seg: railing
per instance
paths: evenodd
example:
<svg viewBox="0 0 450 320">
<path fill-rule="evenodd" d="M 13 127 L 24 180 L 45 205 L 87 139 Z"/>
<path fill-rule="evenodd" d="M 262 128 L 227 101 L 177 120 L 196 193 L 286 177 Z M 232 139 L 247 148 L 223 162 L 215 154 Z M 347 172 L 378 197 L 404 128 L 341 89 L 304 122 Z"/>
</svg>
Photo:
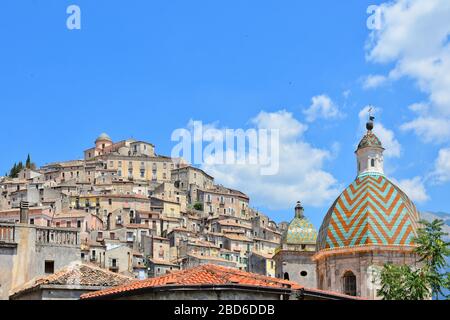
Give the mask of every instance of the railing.
<svg viewBox="0 0 450 320">
<path fill-rule="evenodd" d="M 14 243 L 15 241 L 15 228 L 13 225 L 1 224 L 0 225 L 0 242 L 10 243 Z"/>
<path fill-rule="evenodd" d="M 46 245 L 61 245 L 76 246 L 80 245 L 79 235 L 77 231 L 68 230 L 51 228 L 44 228 L 40 227 L 36 229 L 36 243 Z"/>
</svg>

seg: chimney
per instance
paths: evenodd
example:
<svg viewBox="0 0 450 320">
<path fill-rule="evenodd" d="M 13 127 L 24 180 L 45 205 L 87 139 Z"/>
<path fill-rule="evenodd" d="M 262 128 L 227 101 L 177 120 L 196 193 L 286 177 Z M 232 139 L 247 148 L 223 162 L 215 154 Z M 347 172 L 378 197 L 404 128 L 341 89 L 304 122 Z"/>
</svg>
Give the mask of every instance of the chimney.
<svg viewBox="0 0 450 320">
<path fill-rule="evenodd" d="M 20 223 L 23 224 L 28 224 L 29 222 L 29 203 L 26 201 L 21 201 L 20 204 Z"/>
</svg>

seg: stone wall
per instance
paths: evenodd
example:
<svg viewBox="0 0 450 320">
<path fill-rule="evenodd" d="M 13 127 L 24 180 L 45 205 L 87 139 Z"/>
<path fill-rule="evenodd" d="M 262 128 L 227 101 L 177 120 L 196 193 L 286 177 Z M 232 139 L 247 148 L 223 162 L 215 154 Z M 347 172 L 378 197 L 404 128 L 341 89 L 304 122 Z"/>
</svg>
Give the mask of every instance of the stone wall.
<svg viewBox="0 0 450 320">
<path fill-rule="evenodd" d="M 13 224 L 14 234 L 14 239 L 8 243 L 0 242 L 0 299 L 8 299 L 10 291 L 21 286 L 36 277 L 45 275 L 45 261 L 53 261 L 55 271 L 64 267 L 73 262 L 81 260 L 79 237 L 78 231 L 67 229 L 48 228 L 22 224 Z M 6 225 L 0 224 L 0 228 Z"/>
</svg>

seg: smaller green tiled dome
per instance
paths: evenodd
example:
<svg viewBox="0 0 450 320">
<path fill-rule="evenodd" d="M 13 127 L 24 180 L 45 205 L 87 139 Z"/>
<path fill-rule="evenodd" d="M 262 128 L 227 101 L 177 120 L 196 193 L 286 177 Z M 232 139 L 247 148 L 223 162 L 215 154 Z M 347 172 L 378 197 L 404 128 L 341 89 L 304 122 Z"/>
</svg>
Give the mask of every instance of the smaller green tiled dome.
<svg viewBox="0 0 450 320">
<path fill-rule="evenodd" d="M 295 217 L 290 223 L 286 233 L 283 239 L 283 243 L 292 245 L 311 244 L 315 244 L 317 239 L 317 231 L 311 222 L 306 219 L 303 214 L 304 210 L 299 201 L 295 209 Z"/>
</svg>

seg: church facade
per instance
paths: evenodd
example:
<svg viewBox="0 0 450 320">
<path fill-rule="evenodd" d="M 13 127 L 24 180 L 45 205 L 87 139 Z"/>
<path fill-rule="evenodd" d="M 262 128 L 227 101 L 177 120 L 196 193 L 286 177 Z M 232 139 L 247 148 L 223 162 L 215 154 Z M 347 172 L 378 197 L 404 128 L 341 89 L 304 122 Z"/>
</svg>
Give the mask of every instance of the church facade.
<svg viewBox="0 0 450 320">
<path fill-rule="evenodd" d="M 415 206 L 405 193 L 385 176 L 383 157 L 384 147 L 373 131 L 373 116 L 365 127 L 367 127 L 367 132 L 360 142 L 356 151 L 357 165 L 357 178 L 339 196 L 334 202 L 324 218 L 316 239 L 314 250 L 310 246 L 312 241 L 306 241 L 305 234 L 311 233 L 309 224 L 303 223 L 303 228 L 299 227 L 299 218 L 306 221 L 302 213 L 291 222 L 281 247 L 277 253 L 277 277 L 294 277 L 290 279 L 303 285 L 310 284 L 310 281 L 315 281 L 315 286 L 319 289 L 372 299 L 377 299 L 377 291 L 379 287 L 379 275 L 382 268 L 386 263 L 415 265 L 418 259 L 414 252 L 414 240 L 416 236 L 420 218 Z M 309 279 L 297 278 L 297 272 L 307 271 L 313 276 Z M 292 246 L 291 238 L 297 238 L 296 246 Z M 314 272 L 310 272 L 312 264 L 315 268 Z M 294 236 L 288 232 L 298 234 Z"/>
</svg>

